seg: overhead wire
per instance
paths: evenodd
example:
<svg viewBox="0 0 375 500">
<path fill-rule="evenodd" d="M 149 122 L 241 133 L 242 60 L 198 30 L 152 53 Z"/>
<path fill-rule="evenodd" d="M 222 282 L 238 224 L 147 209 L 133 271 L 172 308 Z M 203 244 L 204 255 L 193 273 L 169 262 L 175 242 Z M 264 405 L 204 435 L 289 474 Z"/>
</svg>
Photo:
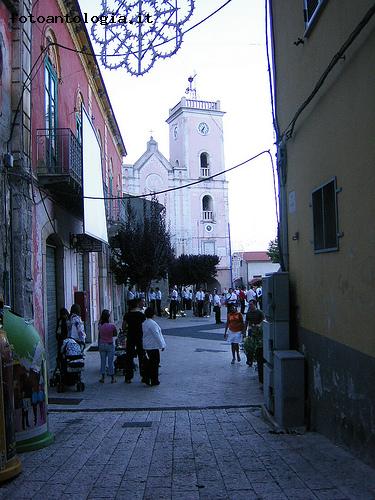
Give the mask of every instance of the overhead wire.
<svg viewBox="0 0 375 500">
<path fill-rule="evenodd" d="M 179 186 L 155 192 L 146 193 L 138 195 L 131 195 L 111 197 L 105 197 L 83 196 L 84 199 L 112 200 L 125 199 L 129 199 L 144 198 L 150 196 L 155 196 L 166 193 L 190 187 L 197 184 L 210 180 L 233 170 L 248 163 L 265 154 L 270 154 L 270 150 L 268 149 L 262 151 L 242 162 L 230 168 L 221 171 L 217 173 L 210 176 L 204 177 L 195 181 Z"/>
<path fill-rule="evenodd" d="M 304 102 L 300 105 L 292 119 L 280 137 L 281 140 L 284 136 L 287 140 L 291 138 L 293 134 L 296 123 L 302 113 L 318 92 L 329 75 L 338 62 L 344 57 L 345 53 L 362 31 L 371 19 L 375 13 L 375 2 L 372 7 L 368 10 L 364 16 L 335 55 L 333 57 L 327 67 L 318 80 L 312 91 Z"/>
<path fill-rule="evenodd" d="M 227 5 L 232 2 L 232 0 L 228 0 L 215 10 L 195 24 L 181 33 L 181 37 L 202 24 L 218 13 L 220 11 Z M 103 55 L 93 52 L 89 52 L 85 50 L 74 49 L 57 43 L 54 44 L 58 46 L 67 50 L 79 53 L 93 57 L 100 57 Z M 171 37 L 157 44 L 151 44 L 142 51 L 147 51 L 151 47 L 155 48 L 164 45 L 176 39 L 175 37 Z M 139 55 L 138 51 L 131 52 L 116 54 L 106 54 L 106 57 L 123 57 L 127 55 Z"/>
</svg>

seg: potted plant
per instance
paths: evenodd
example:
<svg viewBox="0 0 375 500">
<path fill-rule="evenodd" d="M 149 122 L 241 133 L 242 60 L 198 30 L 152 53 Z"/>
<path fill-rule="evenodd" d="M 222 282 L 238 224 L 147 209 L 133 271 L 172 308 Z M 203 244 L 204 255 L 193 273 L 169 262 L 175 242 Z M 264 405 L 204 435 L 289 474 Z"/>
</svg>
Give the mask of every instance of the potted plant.
<svg viewBox="0 0 375 500">
<path fill-rule="evenodd" d="M 263 334 L 262 325 L 252 326 L 249 331 L 251 333 L 244 340 L 243 346 L 244 350 L 247 360 L 247 364 L 251 367 L 255 361 L 257 363 L 258 375 L 259 382 L 263 384 Z"/>
</svg>

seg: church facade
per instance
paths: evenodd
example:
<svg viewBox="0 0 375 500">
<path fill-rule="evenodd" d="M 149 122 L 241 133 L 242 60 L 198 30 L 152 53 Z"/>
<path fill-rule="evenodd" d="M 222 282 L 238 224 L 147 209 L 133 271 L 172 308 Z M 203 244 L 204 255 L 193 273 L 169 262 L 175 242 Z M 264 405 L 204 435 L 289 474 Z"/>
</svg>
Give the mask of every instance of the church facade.
<svg viewBox="0 0 375 500">
<path fill-rule="evenodd" d="M 228 211 L 228 185 L 224 174 L 215 175 L 225 170 L 223 143 L 223 125 L 222 120 L 224 113 L 220 108 L 220 101 L 207 101 L 184 97 L 177 105 L 170 109 L 167 121 L 169 128 L 169 160 L 159 151 L 157 142 L 151 137 L 147 144 L 146 152 L 132 165 L 123 165 L 123 192 L 131 194 L 157 193 L 168 189 L 168 192 L 157 195 L 158 201 L 166 207 L 166 216 L 176 256 L 183 254 L 217 254 L 220 258 L 216 285 L 220 288 L 229 287 L 231 279 L 230 264 L 230 245 Z M 192 183 L 196 183 L 187 187 L 181 187 Z"/>
</svg>

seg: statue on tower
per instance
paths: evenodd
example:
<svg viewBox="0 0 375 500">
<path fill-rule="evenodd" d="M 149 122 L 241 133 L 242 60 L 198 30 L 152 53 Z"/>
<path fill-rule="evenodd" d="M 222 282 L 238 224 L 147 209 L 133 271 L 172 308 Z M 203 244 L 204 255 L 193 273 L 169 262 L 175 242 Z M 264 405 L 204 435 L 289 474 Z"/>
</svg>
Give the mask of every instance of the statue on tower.
<svg viewBox="0 0 375 500">
<path fill-rule="evenodd" d="M 197 99 L 196 88 L 193 88 L 193 82 L 197 74 L 194 74 L 194 76 L 189 76 L 188 78 L 189 86 L 186 88 L 185 93 L 186 94 L 187 94 L 190 99 Z"/>
</svg>

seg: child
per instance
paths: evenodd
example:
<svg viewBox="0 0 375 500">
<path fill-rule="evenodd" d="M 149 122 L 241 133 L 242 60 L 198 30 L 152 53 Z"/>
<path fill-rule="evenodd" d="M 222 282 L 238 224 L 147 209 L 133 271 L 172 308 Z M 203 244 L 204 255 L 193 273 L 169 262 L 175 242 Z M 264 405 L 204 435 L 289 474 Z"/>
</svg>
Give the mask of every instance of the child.
<svg viewBox="0 0 375 500">
<path fill-rule="evenodd" d="M 159 377 L 160 349 L 163 351 L 166 346 L 166 344 L 162 334 L 160 326 L 152 319 L 154 315 L 153 309 L 149 307 L 145 311 L 146 320 L 142 323 L 143 337 L 143 348 L 146 352 L 147 360 L 147 369 L 144 378 L 144 382 L 148 385 L 155 386 L 160 384 Z"/>
<path fill-rule="evenodd" d="M 228 309 L 228 314 L 227 321 L 225 327 L 224 339 L 227 340 L 231 344 L 232 358 L 231 364 L 235 364 L 236 354 L 237 356 L 237 361 L 240 362 L 241 360 L 239 350 L 239 345 L 242 340 L 242 336 L 245 330 L 245 325 L 242 314 L 237 311 L 236 305 L 232 304 L 229 304 Z"/>
</svg>

